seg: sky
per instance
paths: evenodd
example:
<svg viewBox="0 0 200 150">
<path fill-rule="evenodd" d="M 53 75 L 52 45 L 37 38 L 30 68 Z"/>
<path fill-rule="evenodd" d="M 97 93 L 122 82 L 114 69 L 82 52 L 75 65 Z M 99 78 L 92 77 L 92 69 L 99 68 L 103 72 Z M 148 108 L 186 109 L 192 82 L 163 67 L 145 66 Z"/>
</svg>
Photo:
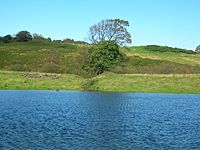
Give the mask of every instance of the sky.
<svg viewBox="0 0 200 150">
<path fill-rule="evenodd" d="M 50 37 L 53 39 L 57 39 L 72 38 L 76 40 L 83 40 L 87 41 L 89 27 L 94 24 L 95 24 L 104 19 L 113 19 L 118 18 L 128 20 L 130 24 L 128 30 L 132 36 L 132 45 L 136 46 L 143 45 L 162 45 L 190 49 L 195 49 L 196 46 L 200 44 L 200 0 L 0 0 L 0 12 L 1 16 L 0 29 L 0 37 L 9 34 L 15 34 L 19 31 L 23 30 L 27 30 L 32 33 L 36 33 L 41 34 L 45 37 Z"/>
</svg>

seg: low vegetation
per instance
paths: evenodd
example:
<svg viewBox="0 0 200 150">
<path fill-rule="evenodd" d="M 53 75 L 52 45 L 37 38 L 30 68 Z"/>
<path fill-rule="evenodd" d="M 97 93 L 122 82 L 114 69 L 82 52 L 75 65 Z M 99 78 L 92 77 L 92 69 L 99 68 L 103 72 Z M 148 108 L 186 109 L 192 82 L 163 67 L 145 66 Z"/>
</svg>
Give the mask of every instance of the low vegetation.
<svg viewBox="0 0 200 150">
<path fill-rule="evenodd" d="M 0 71 L 0 89 L 18 89 L 22 90 L 26 89 L 43 90 L 72 90 L 95 91 L 118 92 L 148 92 L 171 93 L 200 93 L 200 78 L 199 74 L 168 74 L 169 75 L 163 74 L 158 75 L 140 74 L 117 74 L 109 72 L 106 72 L 98 76 L 94 77 L 90 79 L 84 78 L 80 76 L 68 74 L 60 74 L 59 73 L 59 78 L 51 78 L 52 74 L 49 74 L 47 78 L 34 78 L 32 77 L 30 78 L 22 76 L 27 73 L 21 72 L 16 72 Z M 41 75 L 45 77 L 45 74 Z M 53 76 L 58 76 L 57 74 Z"/>
<path fill-rule="evenodd" d="M 0 71 L 0 89 L 4 89 L 5 90 L 9 89 L 24 90 L 30 89 L 39 90 L 81 90 L 80 85 L 82 85 L 83 84 L 85 79 L 83 77 L 75 75 L 69 74 L 64 74 L 60 75 L 59 73 L 60 78 L 52 78 L 52 76 L 59 76 L 56 74 L 48 74 L 49 77 L 44 78 L 32 77 L 24 77 L 24 73 L 25 74 L 27 73 L 20 72 Z M 44 74 L 40 73 L 41 76 L 46 76 L 46 74 Z"/>
</svg>

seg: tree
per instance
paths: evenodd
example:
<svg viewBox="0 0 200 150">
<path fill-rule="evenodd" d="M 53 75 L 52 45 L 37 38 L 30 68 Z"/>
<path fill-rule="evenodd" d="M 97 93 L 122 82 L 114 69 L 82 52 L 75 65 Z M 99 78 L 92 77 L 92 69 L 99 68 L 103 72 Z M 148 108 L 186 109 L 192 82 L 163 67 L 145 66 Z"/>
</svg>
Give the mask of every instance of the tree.
<svg viewBox="0 0 200 150">
<path fill-rule="evenodd" d="M 94 25 L 89 28 L 89 37 L 90 41 L 94 44 L 96 44 L 102 41 L 116 41 L 118 45 L 123 45 L 127 43 L 131 43 L 132 42 L 130 33 L 127 31 L 127 27 L 129 27 L 129 22 L 121 19 L 106 19 L 108 20 L 103 20 L 100 22 Z"/>
<path fill-rule="evenodd" d="M 16 41 L 20 42 L 24 42 L 32 40 L 32 34 L 31 36 L 30 32 L 26 31 L 21 31 L 17 33 L 16 36 Z"/>
<path fill-rule="evenodd" d="M 42 41 L 46 39 L 40 34 L 34 33 L 32 37 L 32 39 L 38 41 Z"/>
<path fill-rule="evenodd" d="M 47 39 L 48 42 L 52 42 L 52 40 L 49 36 Z"/>
<path fill-rule="evenodd" d="M 110 68 L 121 61 L 123 57 L 119 50 L 119 46 L 117 45 L 115 41 L 104 41 L 95 45 L 89 49 L 88 54 L 87 64 L 85 64 L 83 68 L 87 71 L 92 73 L 98 75 L 104 72 L 105 70 Z"/>
<path fill-rule="evenodd" d="M 7 35 L 3 37 L 3 43 L 9 43 L 13 41 L 13 37 L 11 35 Z"/>
<path fill-rule="evenodd" d="M 3 43 L 3 39 L 5 38 L 1 37 L 0 38 L 0 43 Z"/>
<path fill-rule="evenodd" d="M 200 45 L 196 47 L 195 52 L 200 53 Z"/>
</svg>

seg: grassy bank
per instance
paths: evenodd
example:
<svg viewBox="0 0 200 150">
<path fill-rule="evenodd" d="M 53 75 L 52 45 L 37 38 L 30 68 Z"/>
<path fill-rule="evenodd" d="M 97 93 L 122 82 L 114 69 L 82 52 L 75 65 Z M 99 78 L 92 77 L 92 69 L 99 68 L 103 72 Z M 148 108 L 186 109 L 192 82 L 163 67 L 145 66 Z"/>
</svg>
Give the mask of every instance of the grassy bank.
<svg viewBox="0 0 200 150">
<path fill-rule="evenodd" d="M 60 75 L 62 76 L 58 79 L 46 78 L 24 78 L 21 76 L 25 73 L 21 72 L 16 72 L 0 71 L 0 89 L 6 89 L 26 90 L 30 89 L 37 90 L 80 90 L 80 85 L 83 84 L 84 80 L 85 79 L 81 77 L 76 75 L 66 74 Z"/>
<path fill-rule="evenodd" d="M 146 92 L 167 93 L 200 93 L 200 75 L 195 74 L 185 75 L 178 74 L 172 75 L 173 74 L 165 75 L 167 74 L 160 75 L 162 74 L 156 74 L 152 75 L 148 74 L 144 75 L 145 74 L 136 75 L 138 74 L 118 74 L 108 73 L 103 75 L 96 78 L 96 85 L 100 91 L 105 91 L 126 92 Z"/>
<path fill-rule="evenodd" d="M 200 94 L 200 79 L 200 74 L 182 75 L 160 75 L 156 74 L 152 75 L 146 74 L 123 74 L 105 73 L 101 75 L 94 78 L 88 79 L 76 75 L 66 74 L 62 74 L 60 78 L 58 79 L 44 78 L 46 79 L 32 78 L 24 78 L 21 76 L 25 73 L 21 72 L 14 72 L 0 71 L 0 89 L 22 89 L 45 90 L 76 90 L 97 91 L 101 91 L 124 92 L 147 92 L 170 93 L 196 93 Z"/>
</svg>

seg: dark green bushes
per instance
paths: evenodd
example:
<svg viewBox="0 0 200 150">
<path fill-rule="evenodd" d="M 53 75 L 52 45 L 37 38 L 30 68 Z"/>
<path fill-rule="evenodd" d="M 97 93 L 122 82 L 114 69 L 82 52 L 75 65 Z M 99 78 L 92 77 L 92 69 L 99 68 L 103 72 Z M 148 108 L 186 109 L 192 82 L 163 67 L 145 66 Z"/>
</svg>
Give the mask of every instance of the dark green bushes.
<svg viewBox="0 0 200 150">
<path fill-rule="evenodd" d="M 149 45 L 144 48 L 147 50 L 153 51 L 164 52 L 168 52 L 183 53 L 190 54 L 194 54 L 197 53 L 191 50 L 182 49 L 178 48 L 174 48 L 165 46 Z"/>
<path fill-rule="evenodd" d="M 196 47 L 195 52 L 200 53 L 200 45 Z"/>
</svg>

